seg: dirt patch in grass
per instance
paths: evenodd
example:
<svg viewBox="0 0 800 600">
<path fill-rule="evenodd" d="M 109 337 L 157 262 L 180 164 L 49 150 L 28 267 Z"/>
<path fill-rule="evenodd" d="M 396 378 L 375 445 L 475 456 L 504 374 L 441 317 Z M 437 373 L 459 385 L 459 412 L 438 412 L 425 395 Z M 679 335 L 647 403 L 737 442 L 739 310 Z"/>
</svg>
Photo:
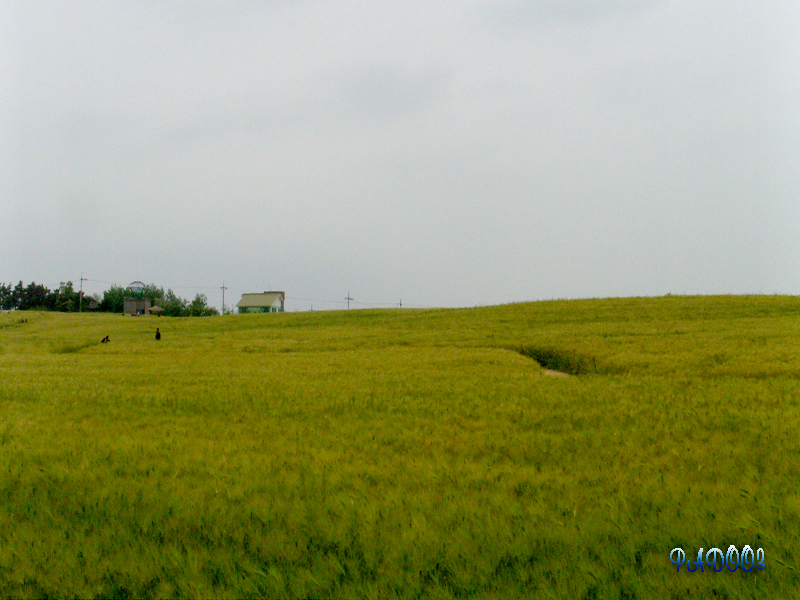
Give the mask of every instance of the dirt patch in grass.
<svg viewBox="0 0 800 600">
<path fill-rule="evenodd" d="M 573 377 L 570 374 L 559 371 L 549 369 L 545 369 L 542 373 L 546 376 L 565 378 Z"/>
<path fill-rule="evenodd" d="M 594 358 L 572 352 L 549 347 L 524 347 L 518 350 L 522 355 L 537 361 L 545 370 L 545 374 L 553 376 L 596 374 L 601 372 Z"/>
</svg>

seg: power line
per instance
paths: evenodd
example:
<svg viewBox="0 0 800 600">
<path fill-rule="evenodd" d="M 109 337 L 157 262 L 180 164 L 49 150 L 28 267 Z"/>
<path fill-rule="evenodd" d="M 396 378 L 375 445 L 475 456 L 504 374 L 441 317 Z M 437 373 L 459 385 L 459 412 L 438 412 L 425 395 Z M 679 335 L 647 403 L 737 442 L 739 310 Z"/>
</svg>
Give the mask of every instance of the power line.
<svg viewBox="0 0 800 600">
<path fill-rule="evenodd" d="M 86 278 L 85 281 L 87 281 L 95 283 L 102 283 L 114 285 L 121 285 L 116 282 L 101 280 L 92 279 Z"/>
<path fill-rule="evenodd" d="M 292 300 L 296 300 L 308 302 L 317 302 L 335 304 L 345 304 L 345 300 L 329 300 L 314 298 L 315 299 L 298 297 L 286 296 L 286 298 Z"/>
<path fill-rule="evenodd" d="M 286 299 L 296 301 L 334 305 L 345 305 L 349 311 L 351 304 L 369 308 L 387 308 L 394 307 L 421 308 L 425 309 L 430 308 L 444 308 L 440 307 L 422 304 L 418 304 L 403 302 L 401 298 L 398 303 L 392 302 L 364 302 L 355 300 L 348 291 L 347 295 L 344 299 L 340 300 L 287 296 Z M 244 288 L 229 288 L 223 280 L 222 287 L 205 285 L 190 286 L 170 286 L 161 289 L 174 290 L 213 290 L 218 289 L 222 290 L 223 312 L 225 307 L 225 291 L 244 293 Z M 80 280 L 81 284 L 80 294 L 82 299 L 82 284 L 84 281 L 92 283 L 98 283 L 117 286 L 126 288 L 128 284 L 122 284 L 116 281 L 111 281 L 84 277 L 82 272 Z M 51 290 L 59 286 L 51 285 Z"/>
</svg>

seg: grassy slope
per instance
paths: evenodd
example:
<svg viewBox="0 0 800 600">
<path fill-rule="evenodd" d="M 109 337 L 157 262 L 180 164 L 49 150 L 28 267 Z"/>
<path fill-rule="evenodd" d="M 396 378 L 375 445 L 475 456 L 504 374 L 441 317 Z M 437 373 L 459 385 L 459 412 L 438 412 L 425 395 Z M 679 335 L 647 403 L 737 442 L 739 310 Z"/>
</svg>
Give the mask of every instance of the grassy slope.
<svg viewBox="0 0 800 600">
<path fill-rule="evenodd" d="M 398 310 L 239 316 L 176 320 L 97 315 L 26 314 L 30 322 L 20 326 L 18 316 L 0 314 L 0 596 L 314 597 L 787 598 L 800 586 L 796 566 L 800 526 L 800 300 L 792 297 L 671 297 L 534 303 L 463 310 Z M 667 556 L 676 545 L 688 551 L 733 545 L 766 549 L 766 572 L 677 575 Z M 590 374 L 564 379 L 544 377 L 539 365 L 517 352 L 544 349 L 591 365 Z M 165 335 L 159 344 L 152 337 L 157 324 Z"/>
</svg>

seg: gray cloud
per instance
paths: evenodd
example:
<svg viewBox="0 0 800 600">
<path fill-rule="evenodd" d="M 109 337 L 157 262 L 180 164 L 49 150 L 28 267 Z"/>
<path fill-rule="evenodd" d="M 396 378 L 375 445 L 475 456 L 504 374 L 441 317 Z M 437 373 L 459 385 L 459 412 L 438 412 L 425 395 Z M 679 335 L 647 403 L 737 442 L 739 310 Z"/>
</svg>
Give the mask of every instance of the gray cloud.
<svg viewBox="0 0 800 600">
<path fill-rule="evenodd" d="M 490 4 L 491 12 L 497 21 L 508 26 L 517 27 L 535 24 L 551 24 L 555 23 L 572 24 L 587 24 L 611 18 L 627 17 L 648 11 L 661 4 L 665 4 L 664 0 L 572 0 L 568 1 L 550 0 L 514 0 Z"/>
<path fill-rule="evenodd" d="M 356 117 L 375 115 L 390 117 L 423 110 L 444 99 L 448 91 L 450 78 L 446 73 L 433 70 L 410 72 L 391 64 L 373 64 L 353 71 L 339 78 L 338 89 L 334 93 L 335 100 L 345 104 L 347 112 Z"/>
<path fill-rule="evenodd" d="M 4 4 L 0 20 L 0 83 L 0 212 L 1 279 L 75 280 L 83 270 L 100 280 L 146 280 L 174 287 L 214 289 L 222 280 L 240 292 L 280 286 L 295 297 L 339 299 L 347 292 L 376 301 L 461 305 L 541 298 L 631 294 L 798 291 L 800 284 L 797 238 L 800 75 L 792 57 L 797 56 L 800 10 L 789 2 L 682 5 L 659 2 L 492 2 L 346 6 L 312 2 L 232 3 L 191 2 L 143 5 L 84 1 L 39 8 L 23 3 Z"/>
</svg>

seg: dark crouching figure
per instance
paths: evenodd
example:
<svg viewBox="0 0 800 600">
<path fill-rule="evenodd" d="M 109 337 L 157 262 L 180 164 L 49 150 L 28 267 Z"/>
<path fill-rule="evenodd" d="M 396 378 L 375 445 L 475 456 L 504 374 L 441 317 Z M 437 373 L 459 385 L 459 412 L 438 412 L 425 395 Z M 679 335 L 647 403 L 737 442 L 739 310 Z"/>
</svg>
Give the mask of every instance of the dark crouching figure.
<svg viewBox="0 0 800 600">
<path fill-rule="evenodd" d="M 105 336 L 101 341 L 101 343 L 109 343 L 110 341 L 109 336 Z"/>
<path fill-rule="evenodd" d="M 156 341 L 160 340 L 161 338 L 161 334 L 159 328 L 157 328 L 155 336 Z"/>
</svg>

